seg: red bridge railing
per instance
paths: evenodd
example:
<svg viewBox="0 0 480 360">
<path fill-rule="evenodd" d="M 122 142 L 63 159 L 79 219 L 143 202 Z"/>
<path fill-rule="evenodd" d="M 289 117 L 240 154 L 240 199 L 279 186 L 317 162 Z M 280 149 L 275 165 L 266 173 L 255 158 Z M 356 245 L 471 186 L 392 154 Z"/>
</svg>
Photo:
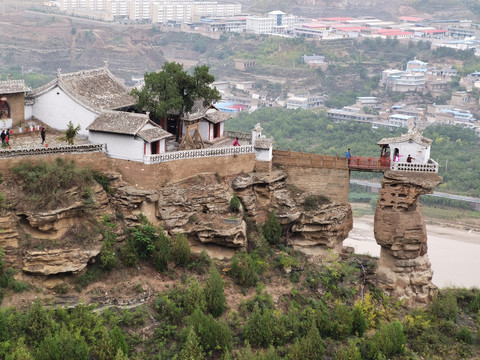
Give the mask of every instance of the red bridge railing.
<svg viewBox="0 0 480 360">
<path fill-rule="evenodd" d="M 349 159 L 348 165 L 349 169 L 353 170 L 376 171 L 384 171 L 390 169 L 390 157 L 370 157 L 356 156 Z"/>
</svg>

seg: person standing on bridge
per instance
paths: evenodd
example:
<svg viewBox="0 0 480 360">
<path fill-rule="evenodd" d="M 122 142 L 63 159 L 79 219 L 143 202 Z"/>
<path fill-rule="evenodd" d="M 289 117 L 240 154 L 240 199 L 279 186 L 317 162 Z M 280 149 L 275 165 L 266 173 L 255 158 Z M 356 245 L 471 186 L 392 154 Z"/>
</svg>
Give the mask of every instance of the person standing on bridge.
<svg viewBox="0 0 480 360">
<path fill-rule="evenodd" d="M 350 163 L 351 156 L 350 149 L 351 148 L 348 148 L 345 154 L 345 156 L 347 159 L 348 163 Z"/>
</svg>

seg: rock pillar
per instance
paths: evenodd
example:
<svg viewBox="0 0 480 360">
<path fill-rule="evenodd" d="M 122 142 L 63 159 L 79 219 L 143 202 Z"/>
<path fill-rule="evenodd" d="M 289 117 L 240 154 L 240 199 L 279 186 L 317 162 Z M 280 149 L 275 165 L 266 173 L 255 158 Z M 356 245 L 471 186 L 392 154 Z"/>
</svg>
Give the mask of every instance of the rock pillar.
<svg viewBox="0 0 480 360">
<path fill-rule="evenodd" d="M 427 237 L 426 228 L 419 199 L 420 195 L 430 193 L 443 179 L 436 174 L 412 172 L 387 171 L 384 175 L 375 213 L 374 230 L 375 239 L 381 247 L 377 276 L 379 285 L 390 295 L 405 300 L 410 305 L 427 304 L 432 298 L 437 287 L 431 282 L 433 274 L 427 253 Z"/>
</svg>

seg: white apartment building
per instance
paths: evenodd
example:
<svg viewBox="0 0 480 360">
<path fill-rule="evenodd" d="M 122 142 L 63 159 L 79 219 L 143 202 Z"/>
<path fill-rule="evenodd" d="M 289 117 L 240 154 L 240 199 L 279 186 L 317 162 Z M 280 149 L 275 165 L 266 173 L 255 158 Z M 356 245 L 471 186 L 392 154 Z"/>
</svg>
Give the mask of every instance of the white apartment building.
<svg viewBox="0 0 480 360">
<path fill-rule="evenodd" d="M 214 1 L 172 0 L 59 0 L 59 9 L 68 13 L 78 13 L 80 9 L 89 11 L 88 15 L 91 17 L 111 21 L 119 19 L 128 19 L 132 21 L 150 21 L 154 23 L 165 23 L 170 20 L 175 21 L 192 21 L 193 18 L 199 18 L 206 15 L 231 16 L 241 14 L 241 4 L 220 4 Z"/>
<path fill-rule="evenodd" d="M 267 17 L 258 17 L 254 16 L 246 18 L 246 30 L 258 34 L 281 33 L 289 33 L 293 31 L 295 27 L 300 21 L 299 17 L 291 16 L 285 16 L 285 13 L 277 10 L 268 13 Z"/>
</svg>

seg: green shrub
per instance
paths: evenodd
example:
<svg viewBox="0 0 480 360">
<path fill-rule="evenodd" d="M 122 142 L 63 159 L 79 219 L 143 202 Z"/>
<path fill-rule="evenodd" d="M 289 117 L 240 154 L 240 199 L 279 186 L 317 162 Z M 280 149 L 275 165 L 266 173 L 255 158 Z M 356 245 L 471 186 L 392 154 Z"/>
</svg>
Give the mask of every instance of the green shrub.
<svg viewBox="0 0 480 360">
<path fill-rule="evenodd" d="M 28 196 L 29 202 L 29 207 L 35 209 L 40 207 L 44 210 L 55 208 L 69 200 L 65 195 L 65 190 L 74 187 L 84 190 L 88 187 L 93 184 L 93 172 L 88 169 L 76 168 L 74 161 L 66 161 L 61 158 L 56 158 L 54 162 L 50 164 L 42 161 L 36 163 L 28 162 L 23 162 L 12 168 L 14 174 L 21 183 L 23 187 L 22 192 Z M 83 194 L 83 191 L 78 192 Z"/>
<path fill-rule="evenodd" d="M 191 254 L 191 260 L 187 266 L 187 269 L 197 272 L 199 274 L 204 274 L 206 271 L 211 262 L 210 256 L 203 250 L 200 254 Z"/>
<path fill-rule="evenodd" d="M 170 260 L 171 254 L 170 242 L 163 230 L 164 229 L 159 229 L 159 233 L 155 240 L 154 245 L 154 250 L 152 254 L 152 262 L 156 270 L 160 272 L 166 271 L 168 268 L 168 261 Z"/>
<path fill-rule="evenodd" d="M 329 336 L 335 339 L 345 339 L 352 333 L 353 327 L 353 313 L 348 306 L 340 303 L 338 303 L 333 309 L 330 313 L 330 318 L 328 322 L 327 328 L 327 332 Z"/>
<path fill-rule="evenodd" d="M 211 264 L 209 274 L 205 284 L 205 297 L 207 308 L 210 314 L 211 314 L 215 317 L 217 317 L 224 313 L 226 299 L 224 293 L 224 285 L 223 280 L 220 275 L 214 264 Z"/>
<path fill-rule="evenodd" d="M 104 174 L 101 173 L 97 171 L 96 170 L 93 174 L 93 177 L 96 182 L 101 185 L 105 192 L 106 192 L 111 195 L 112 195 L 115 193 L 114 189 L 110 186 L 108 177 Z"/>
<path fill-rule="evenodd" d="M 282 233 L 282 229 L 275 212 L 273 210 L 269 215 L 269 216 L 266 222 L 263 226 L 262 228 L 262 232 L 265 238 L 269 243 L 274 245 L 279 243 Z"/>
<path fill-rule="evenodd" d="M 9 353 L 5 355 L 5 360 L 35 360 L 24 341 L 25 340 L 24 338 L 20 338 L 13 346 L 13 351 L 9 351 Z"/>
<path fill-rule="evenodd" d="M 320 195 L 308 195 L 304 200 L 302 204 L 305 210 L 307 211 L 319 209 L 317 208 L 322 205 L 332 203 L 329 199 L 324 196 Z"/>
<path fill-rule="evenodd" d="M 121 350 L 123 355 L 128 356 L 129 350 L 128 344 L 123 333 L 119 327 L 118 326 L 114 326 L 114 327 L 110 332 L 110 336 L 113 346 L 116 351 Z"/>
<path fill-rule="evenodd" d="M 375 332 L 372 338 L 367 341 L 362 355 L 367 359 L 377 359 L 383 357 L 381 356 L 388 358 L 396 354 L 401 354 L 404 352 L 406 343 L 406 337 L 403 331 L 402 323 L 396 321 L 385 325 Z"/>
<path fill-rule="evenodd" d="M 100 254 L 100 260 L 101 266 L 104 270 L 109 271 L 113 269 L 116 266 L 117 260 L 114 249 L 114 245 L 117 239 L 117 235 L 113 233 L 109 228 L 104 235 L 102 246 Z"/>
<path fill-rule="evenodd" d="M 201 360 L 206 358 L 205 354 L 201 345 L 200 344 L 200 340 L 195 331 L 192 325 L 188 330 L 188 334 L 187 339 L 180 353 L 179 360 Z"/>
<path fill-rule="evenodd" d="M 173 262 L 178 266 L 184 267 L 189 264 L 190 257 L 190 253 L 191 253 L 189 245 L 188 240 L 184 234 L 177 233 L 172 242 L 171 254 Z"/>
<path fill-rule="evenodd" d="M 457 340 L 466 344 L 473 344 L 473 336 L 472 331 L 468 328 L 463 326 L 457 334 L 456 337 Z"/>
<path fill-rule="evenodd" d="M 72 123 L 71 119 L 67 125 L 67 130 L 63 132 L 63 136 L 58 138 L 60 139 L 58 140 L 64 141 L 69 145 L 74 145 L 74 140 L 77 135 L 81 129 L 81 126 L 77 124 L 76 128 Z"/>
<path fill-rule="evenodd" d="M 185 294 L 184 299 L 184 307 L 187 313 L 191 314 L 198 306 L 202 311 L 206 311 L 207 307 L 205 297 L 205 293 L 203 289 L 198 281 L 196 277 L 191 277 L 188 282 L 188 288 Z"/>
<path fill-rule="evenodd" d="M 253 311 L 247 319 L 243 332 L 243 335 L 246 341 L 248 341 L 251 345 L 256 346 L 261 346 L 266 347 L 273 343 L 274 338 L 272 330 L 274 327 L 274 323 L 272 313 L 270 309 L 264 309 L 263 312 L 258 305 L 258 303 L 255 303 Z"/>
<path fill-rule="evenodd" d="M 457 316 L 458 312 L 458 308 L 457 299 L 455 295 L 452 291 L 447 291 L 444 293 L 439 293 L 432 303 L 430 305 L 429 309 L 433 315 L 440 319 L 447 320 L 455 320 Z"/>
<path fill-rule="evenodd" d="M 135 244 L 132 240 L 127 239 L 124 246 L 120 249 L 120 258 L 123 264 L 127 266 L 133 267 L 136 266 L 136 265 L 138 261 L 138 257 L 136 249 Z"/>
<path fill-rule="evenodd" d="M 240 200 L 235 193 L 234 193 L 230 201 L 229 206 L 230 211 L 237 213 L 241 210 L 242 205 Z"/>
<path fill-rule="evenodd" d="M 76 332 L 69 332 L 66 328 L 62 328 L 59 333 L 49 335 L 39 344 L 35 359 L 40 360 L 64 359 L 87 360 L 89 357 L 90 348 L 83 337 Z"/>
<path fill-rule="evenodd" d="M 232 345 L 232 336 L 228 325 L 221 320 L 217 323 L 211 314 L 205 315 L 198 307 L 187 320 L 187 325 L 195 330 L 205 351 L 208 352 L 217 350 L 223 353 L 224 350 L 230 350 Z"/>
<path fill-rule="evenodd" d="M 323 341 L 316 326 L 315 325 L 311 325 L 310 329 L 305 337 L 295 342 L 290 349 L 288 359 L 291 360 L 320 360 L 324 359 L 325 350 Z"/>
<path fill-rule="evenodd" d="M 104 242 L 102 245 L 102 249 L 100 255 L 100 261 L 101 265 L 104 270 L 109 271 L 113 269 L 116 265 L 117 259 L 111 243 Z"/>
<path fill-rule="evenodd" d="M 341 346 L 336 352 L 334 358 L 333 356 L 333 360 L 362 360 L 362 358 L 360 350 L 357 346 L 354 341 L 349 341 L 348 346 Z"/>
<path fill-rule="evenodd" d="M 259 257 L 255 252 L 248 253 L 242 252 L 238 252 L 232 259 L 231 265 L 228 273 L 234 280 L 239 285 L 248 287 L 256 285 L 258 278 L 258 274 L 263 270 L 266 265 Z"/>
<path fill-rule="evenodd" d="M 362 311 L 362 307 L 358 305 L 355 305 L 352 312 L 353 317 L 352 328 L 352 334 L 354 334 L 358 337 L 362 337 L 367 327 L 367 322 L 364 315 Z"/>
<path fill-rule="evenodd" d="M 183 317 L 183 310 L 181 306 L 172 298 L 171 294 L 167 294 L 163 295 L 159 294 L 154 301 L 154 307 L 161 316 L 162 318 L 167 320 L 170 324 L 179 325 Z"/>
<path fill-rule="evenodd" d="M 27 326 L 27 330 L 26 332 L 28 336 L 27 340 L 29 340 L 33 344 L 37 344 L 46 337 L 54 333 L 56 327 L 55 323 L 50 314 L 43 306 L 40 300 L 36 299 L 31 306 L 27 315 L 26 322 Z"/>
<path fill-rule="evenodd" d="M 476 314 L 480 311 L 480 291 L 477 291 L 476 295 L 475 296 L 472 300 L 469 305 L 469 311 Z"/>
<path fill-rule="evenodd" d="M 97 281 L 102 278 L 105 274 L 105 272 L 104 272 L 99 264 L 96 263 L 88 267 L 87 272 L 79 276 L 76 281 L 76 289 L 79 291 L 84 288 L 89 284 L 93 282 Z"/>
</svg>

